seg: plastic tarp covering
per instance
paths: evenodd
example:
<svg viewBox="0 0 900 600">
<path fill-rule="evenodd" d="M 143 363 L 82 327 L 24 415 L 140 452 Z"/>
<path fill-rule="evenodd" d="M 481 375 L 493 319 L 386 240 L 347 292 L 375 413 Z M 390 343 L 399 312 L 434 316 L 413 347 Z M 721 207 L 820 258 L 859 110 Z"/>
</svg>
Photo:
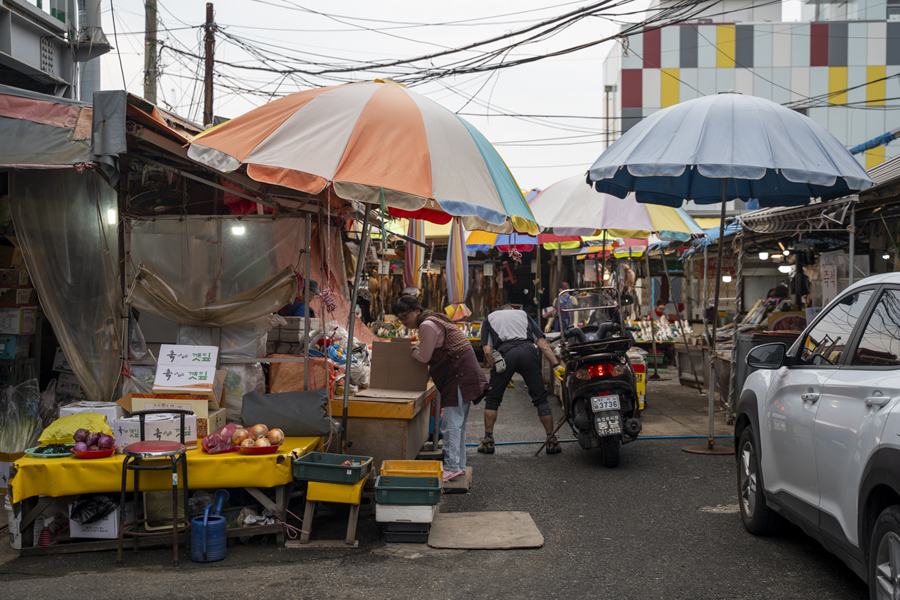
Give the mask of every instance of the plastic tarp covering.
<svg viewBox="0 0 900 600">
<path fill-rule="evenodd" d="M 73 371 L 90 400 L 113 401 L 120 369 L 121 345 L 121 311 L 118 262 L 118 240 L 115 223 L 109 224 L 108 214 L 116 214 L 117 194 L 98 173 L 63 170 L 20 171 L 13 174 L 11 191 L 13 219 L 29 272 L 40 297 L 41 303 Z"/>
<path fill-rule="evenodd" d="M 242 323 L 258 317 L 276 312 L 284 305 L 291 302 L 297 294 L 297 278 L 293 267 L 289 266 L 253 288 L 203 306 L 177 290 L 149 265 L 142 262 L 138 267 L 134 283 L 130 289 L 127 302 L 130 306 L 184 326 L 205 327 L 222 327 Z"/>
<path fill-rule="evenodd" d="M 62 168 L 91 162 L 90 132 L 92 113 L 91 106 L 81 103 L 0 85 L 0 139 L 16 141 L 0 145 L 0 165 L 7 166 L 39 168 Z"/>
<path fill-rule="evenodd" d="M 298 294 L 293 268 L 297 265 L 304 236 L 305 220 L 295 218 L 247 217 L 239 221 L 188 217 L 180 220 L 133 221 L 131 236 L 131 252 L 135 263 L 139 265 L 128 302 L 136 308 L 181 325 L 215 327 L 242 323 L 263 315 L 276 312 Z"/>
</svg>

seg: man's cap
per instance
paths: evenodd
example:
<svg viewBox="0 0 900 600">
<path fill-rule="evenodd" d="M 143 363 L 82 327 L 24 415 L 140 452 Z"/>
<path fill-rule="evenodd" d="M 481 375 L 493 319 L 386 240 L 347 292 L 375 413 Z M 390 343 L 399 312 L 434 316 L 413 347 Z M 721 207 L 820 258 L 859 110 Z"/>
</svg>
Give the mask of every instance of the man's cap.
<svg viewBox="0 0 900 600">
<path fill-rule="evenodd" d="M 316 295 L 321 295 L 320 291 L 319 290 L 318 283 L 314 280 L 310 279 L 309 282 L 309 286 L 310 292 Z"/>
</svg>

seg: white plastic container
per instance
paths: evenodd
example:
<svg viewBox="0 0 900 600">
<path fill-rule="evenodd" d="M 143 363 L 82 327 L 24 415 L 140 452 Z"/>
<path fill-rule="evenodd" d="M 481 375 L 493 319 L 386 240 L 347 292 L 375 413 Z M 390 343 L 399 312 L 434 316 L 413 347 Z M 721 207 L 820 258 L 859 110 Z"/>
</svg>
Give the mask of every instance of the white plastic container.
<svg viewBox="0 0 900 600">
<path fill-rule="evenodd" d="M 20 512 L 18 516 L 14 515 L 8 494 L 5 498 L 5 508 L 7 512 L 8 522 L 8 529 L 11 548 L 17 550 L 22 549 L 22 536 L 20 526 L 24 513 Z M 44 522 L 44 518 L 37 518 L 34 522 L 33 546 L 37 546 L 39 541 L 40 534 L 43 528 Z"/>
<path fill-rule="evenodd" d="M 437 513 L 438 505 L 393 505 L 376 503 L 376 522 L 394 522 L 417 523 L 432 523 L 435 514 Z"/>
</svg>

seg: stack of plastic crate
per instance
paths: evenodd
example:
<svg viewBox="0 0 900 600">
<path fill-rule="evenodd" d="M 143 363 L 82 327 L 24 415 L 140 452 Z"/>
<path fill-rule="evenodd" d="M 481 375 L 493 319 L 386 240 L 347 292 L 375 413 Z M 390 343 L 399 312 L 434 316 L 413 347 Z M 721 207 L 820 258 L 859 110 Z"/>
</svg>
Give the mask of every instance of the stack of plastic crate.
<svg viewBox="0 0 900 600">
<path fill-rule="evenodd" d="M 392 543 L 426 543 L 437 506 L 441 500 L 443 467 L 441 461 L 386 460 L 382 464 L 375 486 L 376 494 L 376 521 L 382 523 L 385 542 Z"/>
</svg>

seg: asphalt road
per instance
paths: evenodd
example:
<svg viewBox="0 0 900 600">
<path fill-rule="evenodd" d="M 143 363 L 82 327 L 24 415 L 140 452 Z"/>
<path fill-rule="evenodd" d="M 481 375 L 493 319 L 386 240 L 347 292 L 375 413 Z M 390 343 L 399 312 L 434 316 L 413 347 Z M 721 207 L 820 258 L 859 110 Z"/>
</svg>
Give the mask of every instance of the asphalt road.
<svg viewBox="0 0 900 600">
<path fill-rule="evenodd" d="M 647 440 L 625 446 L 619 469 L 603 469 L 598 456 L 566 442 L 562 455 L 531 457 L 536 445 L 503 445 L 491 457 L 469 450 L 469 464 L 475 470 L 475 483 L 469 494 L 444 497 L 441 512 L 516 510 L 529 512 L 546 540 L 541 549 L 500 551 L 445 551 L 412 544 L 383 544 L 373 517 L 361 520 L 358 530 L 359 550 L 280 549 L 258 543 L 229 547 L 225 561 L 209 564 L 192 563 L 185 553 L 179 570 L 171 568 L 169 550 L 149 550 L 126 555 L 125 566 L 116 569 L 114 552 L 19 559 L 0 565 L 0 597 L 5 598 L 233 598 L 494 598 L 753 599 L 867 599 L 866 587 L 844 564 L 794 527 L 773 538 L 756 538 L 746 533 L 737 514 L 734 456 L 698 456 L 680 451 L 689 440 Z M 529 400 L 523 390 L 509 390 L 497 427 L 498 441 L 538 440 L 542 434 Z M 341 539 L 346 518 L 340 515 L 316 518 L 316 537 Z M 468 438 L 474 442 L 481 434 L 479 407 L 471 412 Z"/>
</svg>

